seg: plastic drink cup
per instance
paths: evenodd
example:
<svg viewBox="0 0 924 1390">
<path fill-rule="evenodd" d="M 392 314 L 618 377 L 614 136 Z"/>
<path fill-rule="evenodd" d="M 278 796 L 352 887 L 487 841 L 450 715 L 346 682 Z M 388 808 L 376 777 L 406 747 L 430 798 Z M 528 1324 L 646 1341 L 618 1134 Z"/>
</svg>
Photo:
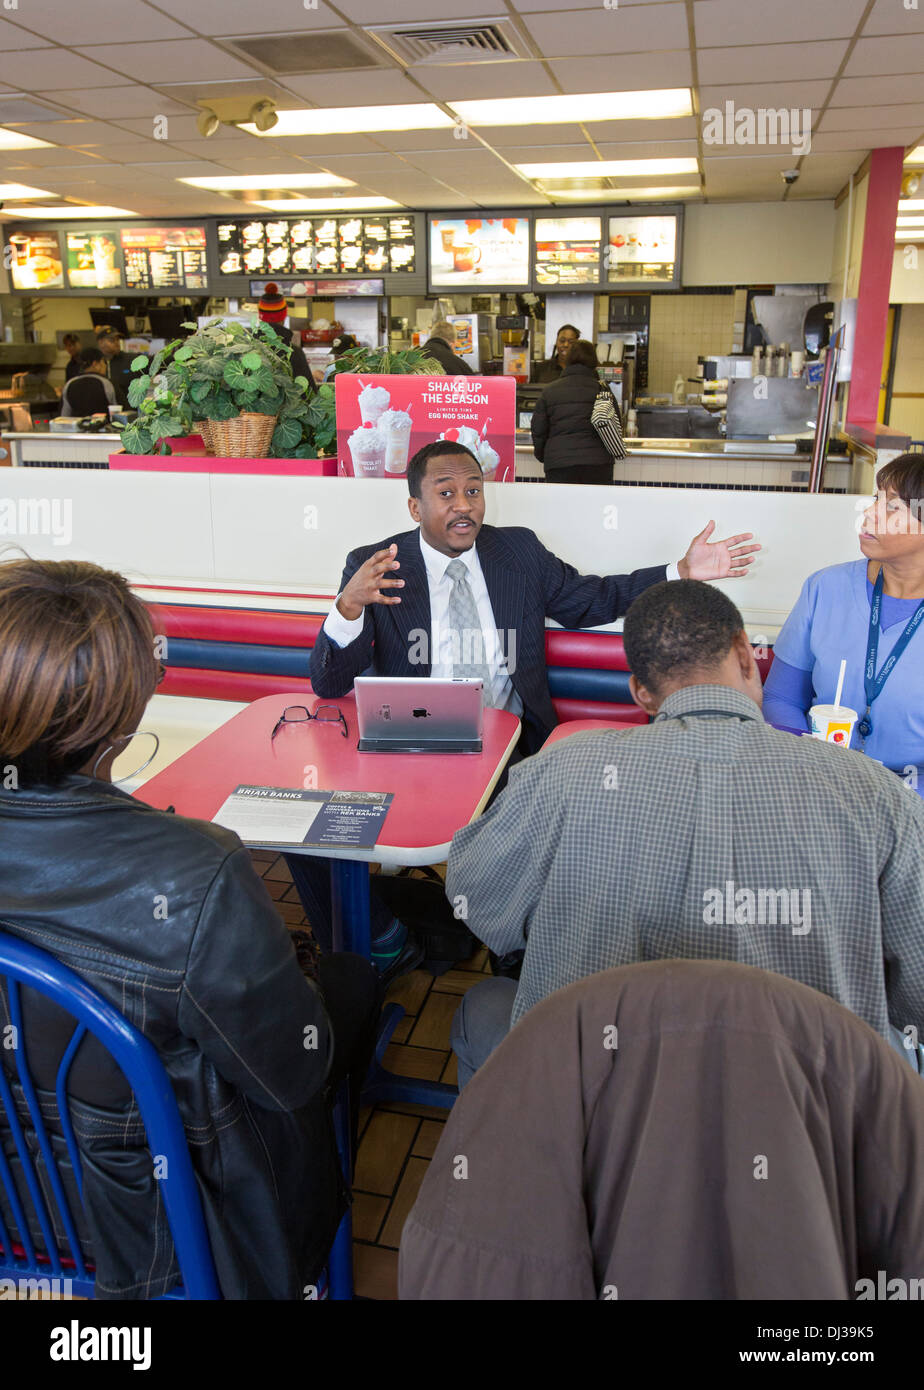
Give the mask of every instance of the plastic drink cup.
<svg viewBox="0 0 924 1390">
<path fill-rule="evenodd" d="M 385 473 L 394 475 L 406 472 L 412 427 L 411 415 L 405 411 L 389 409 L 380 417 L 377 426 L 378 430 L 383 433 L 386 442 Z"/>
<path fill-rule="evenodd" d="M 366 425 L 355 430 L 348 440 L 353 462 L 354 475 L 358 477 L 383 477 L 385 468 L 386 442 L 384 434 L 373 425 Z"/>
<path fill-rule="evenodd" d="M 451 254 L 454 248 L 455 228 L 442 228 L 440 232 L 443 251 L 447 254 Z"/>
<path fill-rule="evenodd" d="M 390 401 L 390 393 L 386 388 L 367 385 L 360 390 L 358 397 L 361 419 L 364 425 L 368 423 L 375 425 L 383 413 L 388 409 Z"/>
<path fill-rule="evenodd" d="M 849 707 L 824 704 L 812 706 L 809 712 L 810 729 L 812 737 L 843 747 L 849 747 L 854 729 L 859 716 L 857 712 Z"/>
</svg>

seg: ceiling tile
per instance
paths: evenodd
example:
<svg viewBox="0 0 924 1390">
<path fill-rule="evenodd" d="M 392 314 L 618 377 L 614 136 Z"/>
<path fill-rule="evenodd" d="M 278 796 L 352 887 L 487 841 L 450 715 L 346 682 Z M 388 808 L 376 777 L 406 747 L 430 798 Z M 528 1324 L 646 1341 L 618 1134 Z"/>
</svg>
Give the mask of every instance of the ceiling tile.
<svg viewBox="0 0 924 1390">
<path fill-rule="evenodd" d="M 401 71 L 391 68 L 383 69 L 372 68 L 349 73 L 285 76 L 284 85 L 305 101 L 321 106 L 396 104 L 421 102 L 427 99 Z"/>
<path fill-rule="evenodd" d="M 499 63 L 480 62 L 450 65 L 414 65 L 409 70 L 410 74 L 436 98 L 444 100 L 470 100 L 500 96 L 511 97 L 554 94 L 557 90 L 542 63 L 524 60 Z"/>
<path fill-rule="evenodd" d="M 530 36 L 547 58 L 558 58 L 576 55 L 623 54 L 656 50 L 687 49 L 689 41 L 685 6 L 680 3 L 663 3 L 655 7 L 645 6 L 611 9 L 601 7 L 595 11 L 582 12 L 578 22 L 569 12 L 532 16 L 529 21 Z"/>
<path fill-rule="evenodd" d="M 841 40 L 830 42 L 810 42 L 799 44 L 764 44 L 751 46 L 701 50 L 698 56 L 699 79 L 703 84 L 784 81 L 834 76 L 847 50 L 847 41 Z"/>
<path fill-rule="evenodd" d="M 132 163 L 157 163 L 175 161 L 183 158 L 184 152 L 166 142 L 151 140 L 142 142 L 138 141 L 121 144 L 114 144 L 109 151 L 112 160 L 123 164 Z"/>
<path fill-rule="evenodd" d="M 887 37 L 865 38 L 858 41 L 845 68 L 845 77 L 879 75 L 891 78 L 892 74 L 920 74 L 924 68 L 924 33 Z"/>
<path fill-rule="evenodd" d="M 151 118 L 157 114 L 188 113 L 190 108 L 166 97 L 145 86 L 107 86 L 97 89 L 57 90 L 53 92 L 38 92 L 39 97 L 47 97 L 70 107 L 83 114 L 115 120 L 135 116 Z"/>
<path fill-rule="evenodd" d="M 463 19 L 467 17 L 458 0 L 388 0 L 387 16 L 383 16 L 382 0 L 337 0 L 337 7 L 350 21 L 368 27 L 392 26 L 421 20 L 429 22 L 457 19 Z"/>
<path fill-rule="evenodd" d="M 699 124 L 696 118 L 692 117 L 667 120 L 628 120 L 586 123 L 585 128 L 592 139 L 596 142 L 604 141 L 621 143 L 689 140 L 695 143 L 699 133 Z"/>
<path fill-rule="evenodd" d="M 380 172 L 405 171 L 413 168 L 406 161 L 394 154 L 382 152 L 382 153 L 334 157 L 330 157 L 320 162 L 326 172 L 349 178 L 357 179 L 366 174 Z"/>
<path fill-rule="evenodd" d="M 521 144 L 527 138 L 532 138 L 535 142 L 545 144 L 552 152 L 550 158 L 558 157 L 554 154 L 555 148 L 562 145 L 584 142 L 587 159 L 594 156 L 580 126 L 573 123 L 565 123 L 560 125 L 547 125 L 491 127 L 477 127 L 477 134 L 491 146 L 500 149 L 512 145 Z"/>
<path fill-rule="evenodd" d="M 28 59 L 29 91 L 61 89 L 83 86 L 103 90 L 113 81 L 113 74 L 98 64 L 76 54 L 63 49 L 43 49 L 30 52 Z M 0 53 L 0 80 L 15 84 L 22 78 L 26 60 L 19 54 Z"/>
<path fill-rule="evenodd" d="M 689 86 L 692 81 L 692 68 L 689 52 L 671 51 L 659 53 L 552 61 L 550 66 L 563 91 L 568 94 L 618 91 L 644 90 Z"/>
<path fill-rule="evenodd" d="M 595 158 L 593 150 L 586 141 L 555 147 L 552 155 L 546 153 L 547 147 L 541 140 L 541 131 L 537 128 L 520 132 L 523 143 L 516 146 L 505 147 L 503 151 L 504 158 L 513 164 L 526 163 L 584 161 Z M 526 143 L 531 137 L 538 141 L 534 144 Z"/>
<path fill-rule="evenodd" d="M 924 101 L 917 104 L 909 104 L 885 106 L 860 106 L 852 108 L 829 108 L 822 119 L 819 129 L 823 133 L 839 130 L 850 130 L 856 132 L 886 128 L 896 128 L 910 124 L 924 125 Z"/>
<path fill-rule="evenodd" d="M 359 133 L 353 134 L 312 136 L 281 137 L 277 140 L 269 139 L 260 140 L 260 144 L 266 147 L 268 154 L 295 155 L 311 159 L 328 154 L 345 154 L 362 153 L 376 150 L 378 146 L 369 136 Z M 261 153 L 257 150 L 254 157 L 259 158 Z M 382 138 L 390 140 L 390 134 Z"/>
<path fill-rule="evenodd" d="M 186 0 L 156 0 L 157 6 L 204 36 L 215 37 L 230 35 L 262 36 L 266 33 L 304 32 L 310 27 L 329 29 L 341 27 L 343 22 L 324 0 L 317 0 L 317 5 L 310 8 L 292 0 L 260 0 L 257 6 L 233 0 L 197 0 L 193 6 Z"/>
<path fill-rule="evenodd" d="M 919 33 L 924 31 L 924 11 L 920 8 L 909 8 L 892 0 L 877 0 L 864 28 L 864 36 L 873 36 L 891 34 Z"/>
<path fill-rule="evenodd" d="M 18 27 L 6 20 L 0 19 L 0 53 L 24 49 L 46 48 L 52 46 L 47 40 Z"/>
<path fill-rule="evenodd" d="M 702 111 L 715 107 L 724 109 L 725 103 L 730 100 L 735 106 L 755 110 L 762 107 L 771 109 L 790 108 L 817 110 L 823 106 L 831 89 L 831 81 L 826 78 L 813 81 L 739 84 L 735 82 L 719 86 L 700 86 L 700 107 Z"/>
<path fill-rule="evenodd" d="M 812 134 L 812 151 L 819 151 L 853 149 L 861 148 L 865 151 L 874 148 L 903 147 L 916 143 L 924 130 L 924 121 L 897 128 L 877 129 L 866 134 L 853 130 L 835 131 L 826 133 Z"/>
<path fill-rule="evenodd" d="M 203 39 L 184 40 L 133 44 L 93 46 L 81 49 L 85 56 L 128 76 L 156 84 L 176 83 L 185 80 L 211 81 L 238 78 L 252 78 L 261 76 L 255 70 L 235 57 Z"/>
<path fill-rule="evenodd" d="M 883 100 L 885 94 L 881 77 L 853 77 L 840 79 L 836 85 L 830 104 L 834 107 L 861 105 L 875 105 Z M 913 74 L 895 74 L 889 78 L 887 92 L 890 101 L 912 103 L 920 100 L 922 93 L 922 81 L 920 76 Z"/>
<path fill-rule="evenodd" d="M 516 0 L 515 8 L 523 15 L 530 15 L 538 13 L 547 13 L 551 11 L 568 11 L 598 8 L 602 0 L 571 0 L 570 5 L 563 0 Z M 641 0 L 626 0 L 621 8 L 626 9 L 628 4 L 641 2 Z"/>
<path fill-rule="evenodd" d="M 111 42 L 126 42 L 189 37 L 189 29 L 160 13 L 160 6 L 153 8 L 140 0 L 121 0 L 115 5 L 109 0 L 82 0 L 72 5 L 63 5 L 60 0 L 23 0 L 15 22 L 42 35 L 53 35 L 55 42 L 65 46 L 86 44 L 88 36 L 99 34 Z"/>
<path fill-rule="evenodd" d="M 105 122 L 88 120 L 38 122 L 30 124 L 17 124 L 16 129 L 34 137 L 47 140 L 57 145 L 74 148 L 107 146 L 130 141 L 138 137 Z"/>
<path fill-rule="evenodd" d="M 453 127 L 435 130 L 393 132 L 387 131 L 376 134 L 376 146 L 403 152 L 409 150 L 428 150 L 433 151 L 444 150 L 448 152 L 457 151 L 460 147 L 464 149 L 472 140 L 471 134 L 467 141 L 456 138 Z"/>
<path fill-rule="evenodd" d="M 694 141 L 623 142 L 609 141 L 597 143 L 597 148 L 603 158 L 608 160 L 625 159 L 685 158 L 697 159 L 698 154 L 698 144 Z"/>
<path fill-rule="evenodd" d="M 695 32 L 698 49 L 720 46 L 823 40 L 852 37 L 868 0 L 836 0 L 834 4 L 807 5 L 804 0 L 773 0 L 772 4 L 762 5 L 746 4 L 739 0 L 696 0 L 694 7 Z"/>
</svg>

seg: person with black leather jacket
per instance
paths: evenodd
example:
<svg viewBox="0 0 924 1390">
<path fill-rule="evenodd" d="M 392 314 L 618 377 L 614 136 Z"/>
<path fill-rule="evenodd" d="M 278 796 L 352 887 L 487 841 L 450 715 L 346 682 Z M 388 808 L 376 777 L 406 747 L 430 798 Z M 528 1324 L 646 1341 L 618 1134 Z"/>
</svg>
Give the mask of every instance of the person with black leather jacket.
<svg viewBox="0 0 924 1390">
<path fill-rule="evenodd" d="M 597 373 L 597 359 L 594 344 L 579 339 L 570 348 L 566 365 L 559 379 L 544 388 L 532 416 L 531 429 L 536 458 L 544 464 L 546 482 L 554 483 L 610 484 L 613 480 L 613 460 L 591 423 L 591 415 L 596 397 L 602 388 Z"/>
<path fill-rule="evenodd" d="M 44 949 L 82 976 L 152 1041 L 168 1073 L 186 1130 L 222 1294 L 228 1299 L 302 1299 L 316 1285 L 346 1203 L 330 1115 L 333 1089 L 349 1074 L 357 1094 L 373 1045 L 381 991 L 372 965 L 356 956 L 330 955 L 307 979 L 291 938 L 238 836 L 220 826 L 156 810 L 109 782 L 112 762 L 131 740 L 159 678 L 149 612 L 121 576 L 84 562 L 9 560 L 0 571 L 0 930 Z M 177 1269 L 152 1158 L 126 1082 L 101 1046 L 88 1034 L 78 1049 L 67 1084 L 84 1173 L 83 1201 L 77 1193 L 54 1103 L 54 1077 L 73 1025 L 42 996 L 24 990 L 29 1061 L 47 1111 L 80 1241 L 96 1266 L 96 1297 L 114 1299 L 156 1298 L 176 1283 Z M 16 1086 L 14 1052 L 0 1050 L 0 1064 Z M 9 1002 L 0 988 L 0 1036 L 10 1019 Z M 12 1140 L 0 1120 L 0 1145 L 12 1155 Z M 0 1214 L 11 1231 L 11 1214 L 0 1194 Z"/>
<path fill-rule="evenodd" d="M 447 376 L 473 375 L 473 370 L 454 350 L 456 339 L 455 328 L 446 320 L 440 320 L 432 325 L 429 338 L 422 344 L 421 349 L 425 355 L 438 361 Z"/>
</svg>

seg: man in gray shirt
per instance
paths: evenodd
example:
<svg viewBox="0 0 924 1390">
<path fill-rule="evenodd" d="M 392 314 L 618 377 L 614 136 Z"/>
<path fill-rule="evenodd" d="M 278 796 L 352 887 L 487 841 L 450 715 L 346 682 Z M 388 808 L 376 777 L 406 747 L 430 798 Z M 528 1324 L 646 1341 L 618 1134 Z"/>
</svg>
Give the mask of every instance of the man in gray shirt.
<svg viewBox="0 0 924 1390">
<path fill-rule="evenodd" d="M 526 946 L 519 984 L 500 977 L 481 982 L 468 991 L 453 1023 L 453 1041 L 463 1085 L 522 1015 L 541 998 L 585 976 L 615 966 L 662 958 L 725 959 L 777 972 L 829 994 L 916 1060 L 924 1033 L 924 802 L 893 773 L 858 753 L 773 729 L 761 719 L 761 681 L 740 614 L 725 594 L 697 580 L 658 584 L 641 595 L 627 612 L 624 633 L 633 697 L 655 720 L 645 727 L 577 733 L 511 769 L 508 786 L 485 816 L 456 833 L 449 856 L 446 891 L 458 914 L 497 955 Z"/>
</svg>

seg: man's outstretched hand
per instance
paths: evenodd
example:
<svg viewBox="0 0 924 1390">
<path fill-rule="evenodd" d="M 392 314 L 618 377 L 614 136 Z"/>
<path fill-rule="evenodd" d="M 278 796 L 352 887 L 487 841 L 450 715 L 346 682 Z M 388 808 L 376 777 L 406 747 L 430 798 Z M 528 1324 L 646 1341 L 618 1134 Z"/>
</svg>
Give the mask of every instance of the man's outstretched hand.
<svg viewBox="0 0 924 1390">
<path fill-rule="evenodd" d="M 748 568 L 753 562 L 754 554 L 762 549 L 761 544 L 747 545 L 743 543 L 753 539 L 753 533 L 744 533 L 710 543 L 709 538 L 715 530 L 715 521 L 709 521 L 703 531 L 694 537 L 684 557 L 678 564 L 680 578 L 704 581 L 743 577 L 748 573 Z"/>
</svg>

